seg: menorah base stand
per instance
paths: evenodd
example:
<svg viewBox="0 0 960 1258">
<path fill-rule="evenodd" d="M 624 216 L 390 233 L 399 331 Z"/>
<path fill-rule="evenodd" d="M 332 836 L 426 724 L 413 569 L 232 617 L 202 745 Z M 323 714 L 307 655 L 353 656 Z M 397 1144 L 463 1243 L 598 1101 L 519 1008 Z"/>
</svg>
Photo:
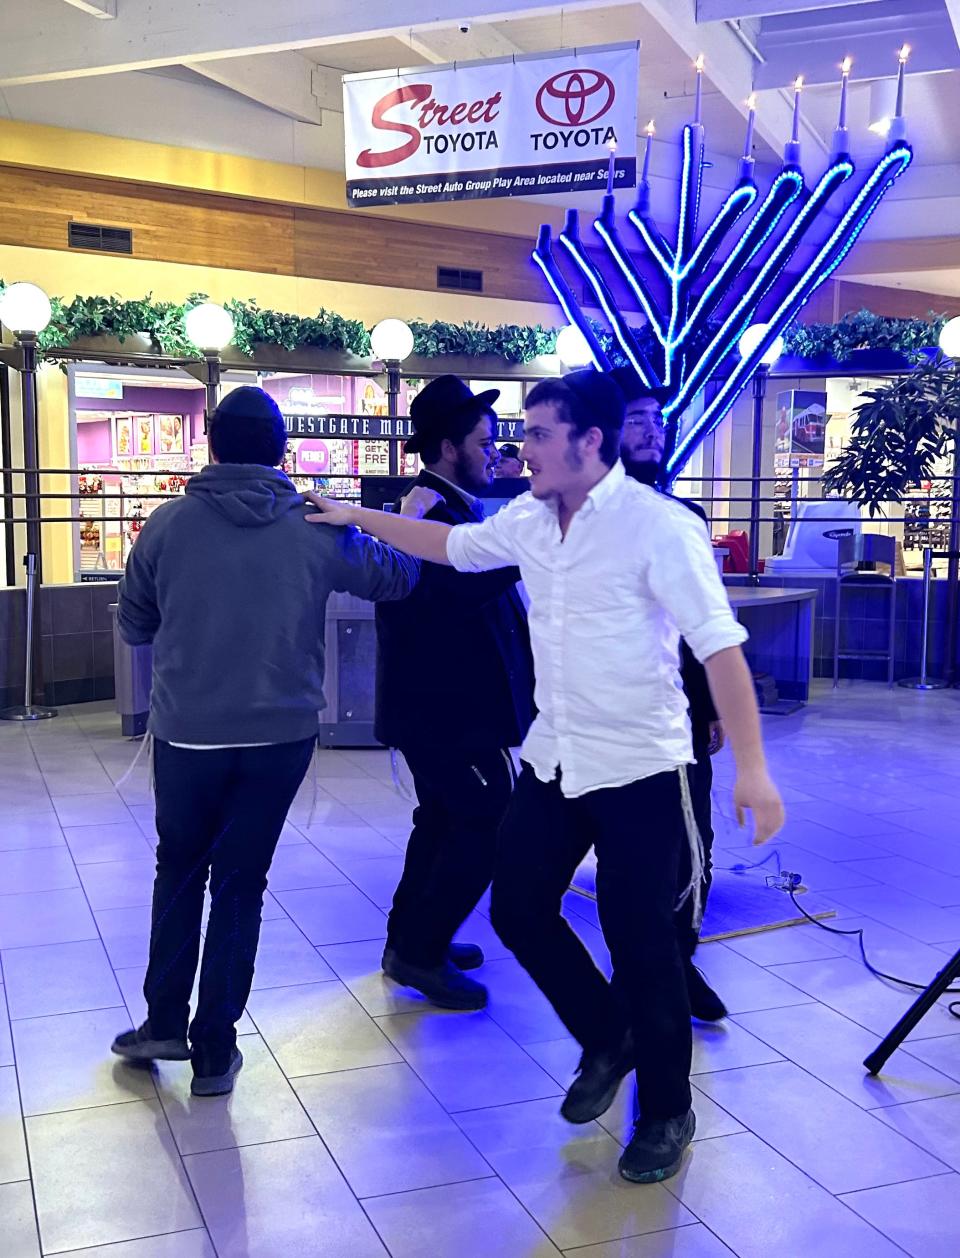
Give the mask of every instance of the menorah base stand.
<svg viewBox="0 0 960 1258">
<path fill-rule="evenodd" d="M 0 720 L 16 722 L 31 722 L 51 719 L 58 716 L 58 711 L 55 709 L 30 705 L 26 706 L 22 705 L 13 707 L 0 711 Z"/>
</svg>

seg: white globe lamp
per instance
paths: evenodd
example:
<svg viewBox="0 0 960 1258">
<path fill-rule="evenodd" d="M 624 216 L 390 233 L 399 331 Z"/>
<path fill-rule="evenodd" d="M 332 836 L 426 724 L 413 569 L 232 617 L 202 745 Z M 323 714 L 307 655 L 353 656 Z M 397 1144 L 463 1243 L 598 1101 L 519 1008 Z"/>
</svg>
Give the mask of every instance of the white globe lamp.
<svg viewBox="0 0 960 1258">
<path fill-rule="evenodd" d="M 0 295 L 0 321 L 17 335 L 39 335 L 49 325 L 52 315 L 50 299 L 42 289 L 32 283 L 20 282 L 9 286 Z"/>
<path fill-rule="evenodd" d="M 185 330 L 190 341 L 207 354 L 219 354 L 232 340 L 235 332 L 234 318 L 219 303 L 205 302 L 191 309 L 185 316 Z"/>
<path fill-rule="evenodd" d="M 741 337 L 738 346 L 741 358 L 746 358 L 752 355 L 768 332 L 768 323 L 758 323 L 748 327 Z M 784 342 L 782 336 L 777 336 L 763 355 L 760 363 L 768 368 L 774 365 L 784 352 Z"/>
<path fill-rule="evenodd" d="M 371 331 L 371 345 L 374 358 L 386 362 L 401 362 L 408 358 L 413 351 L 414 345 L 414 335 L 407 323 L 401 319 L 390 318 L 380 321 Z"/>
<path fill-rule="evenodd" d="M 949 320 L 943 327 L 939 335 L 939 346 L 943 353 L 949 357 L 956 359 L 960 358 L 960 317 L 956 317 Z"/>
<path fill-rule="evenodd" d="M 557 355 L 564 366 L 570 370 L 574 370 L 585 367 L 591 364 L 593 360 L 592 352 L 583 334 L 576 325 L 568 325 L 557 334 L 556 349 Z"/>
</svg>

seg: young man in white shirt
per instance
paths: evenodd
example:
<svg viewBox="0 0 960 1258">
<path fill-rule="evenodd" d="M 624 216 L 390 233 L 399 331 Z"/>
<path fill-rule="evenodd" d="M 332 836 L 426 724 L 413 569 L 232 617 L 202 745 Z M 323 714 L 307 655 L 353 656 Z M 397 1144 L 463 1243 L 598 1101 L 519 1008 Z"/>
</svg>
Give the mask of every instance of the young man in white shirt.
<svg viewBox="0 0 960 1258">
<path fill-rule="evenodd" d="M 572 1122 L 585 1123 L 606 1112 L 624 1076 L 636 1067 L 639 1117 L 618 1167 L 631 1182 L 654 1182 L 675 1174 L 695 1129 L 689 1081 L 692 1042 L 689 1005 L 674 920 L 681 849 L 689 842 L 693 872 L 686 894 L 699 896 L 701 863 L 685 771 L 693 758 L 689 721 L 678 673 L 680 633 L 703 664 L 737 762 L 736 807 L 754 811 L 755 843 L 767 841 L 783 824 L 783 805 L 767 771 L 753 686 L 740 646 L 745 636 L 730 610 L 703 527 L 686 508 L 627 478 L 619 458 L 625 399 L 614 382 L 590 369 L 536 386 L 527 401 L 523 457 L 531 477 L 531 491 L 483 522 L 453 528 L 318 500 L 318 523 L 357 525 L 408 553 L 471 572 L 518 564 L 528 592 L 538 714 L 522 750 L 524 767 L 504 823 L 492 898 L 493 923 L 583 1048 L 580 1068 L 560 1110 Z M 591 846 L 597 851 L 597 906 L 616 975 L 609 985 L 559 911 L 572 874 Z"/>
</svg>

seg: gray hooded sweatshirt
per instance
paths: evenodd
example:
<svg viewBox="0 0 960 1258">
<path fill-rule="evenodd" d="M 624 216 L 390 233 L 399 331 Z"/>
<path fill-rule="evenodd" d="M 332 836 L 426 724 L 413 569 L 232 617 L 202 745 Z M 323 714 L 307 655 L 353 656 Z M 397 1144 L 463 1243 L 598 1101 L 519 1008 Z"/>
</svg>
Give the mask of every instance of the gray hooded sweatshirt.
<svg viewBox="0 0 960 1258">
<path fill-rule="evenodd" d="M 352 530 L 307 524 L 303 499 L 283 472 L 260 465 L 225 464 L 209 466 L 188 482 L 185 497 L 159 507 L 145 523 L 128 560 L 119 593 L 118 623 L 121 635 L 130 645 L 153 643 L 153 679 L 149 731 L 161 740 L 189 744 L 226 745 L 299 741 L 316 735 L 323 697 L 325 608 L 332 590 L 375 601 L 405 598 L 417 582 L 418 562 Z"/>
</svg>

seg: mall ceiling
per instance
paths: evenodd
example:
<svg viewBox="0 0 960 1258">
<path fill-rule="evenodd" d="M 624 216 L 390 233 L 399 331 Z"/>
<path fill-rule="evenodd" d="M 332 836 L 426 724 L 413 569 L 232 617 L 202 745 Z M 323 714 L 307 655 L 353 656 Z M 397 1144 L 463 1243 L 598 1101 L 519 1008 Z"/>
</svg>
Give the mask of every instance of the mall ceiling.
<svg viewBox="0 0 960 1258">
<path fill-rule="evenodd" d="M 759 97 L 756 155 L 760 164 L 777 162 L 791 122 L 791 84 L 798 73 L 805 75 L 803 139 L 807 165 L 815 168 L 826 154 L 836 117 L 840 60 L 854 57 L 849 119 L 858 155 L 865 159 L 884 145 L 870 127 L 889 115 L 897 47 L 911 44 L 906 108 L 918 161 L 873 226 L 873 242 L 945 237 L 960 218 L 960 0 L 650 0 L 617 5 L 596 0 L 518 0 L 433 0 L 431 5 L 374 0 L 349 5 L 340 0 L 202 0 L 2 0 L 0 7 L 0 117 L 342 170 L 342 73 L 640 40 L 639 124 L 656 117 L 662 170 L 673 169 L 674 137 L 690 114 L 696 54 L 705 53 L 708 88 L 703 107 L 714 180 L 728 181 L 742 147 L 747 96 L 754 89 Z M 867 243 L 857 263 L 873 282 L 913 284 L 906 245 L 900 259 Z M 960 292 L 960 241 L 955 249 L 923 252 L 924 281 L 931 291 Z"/>
</svg>

